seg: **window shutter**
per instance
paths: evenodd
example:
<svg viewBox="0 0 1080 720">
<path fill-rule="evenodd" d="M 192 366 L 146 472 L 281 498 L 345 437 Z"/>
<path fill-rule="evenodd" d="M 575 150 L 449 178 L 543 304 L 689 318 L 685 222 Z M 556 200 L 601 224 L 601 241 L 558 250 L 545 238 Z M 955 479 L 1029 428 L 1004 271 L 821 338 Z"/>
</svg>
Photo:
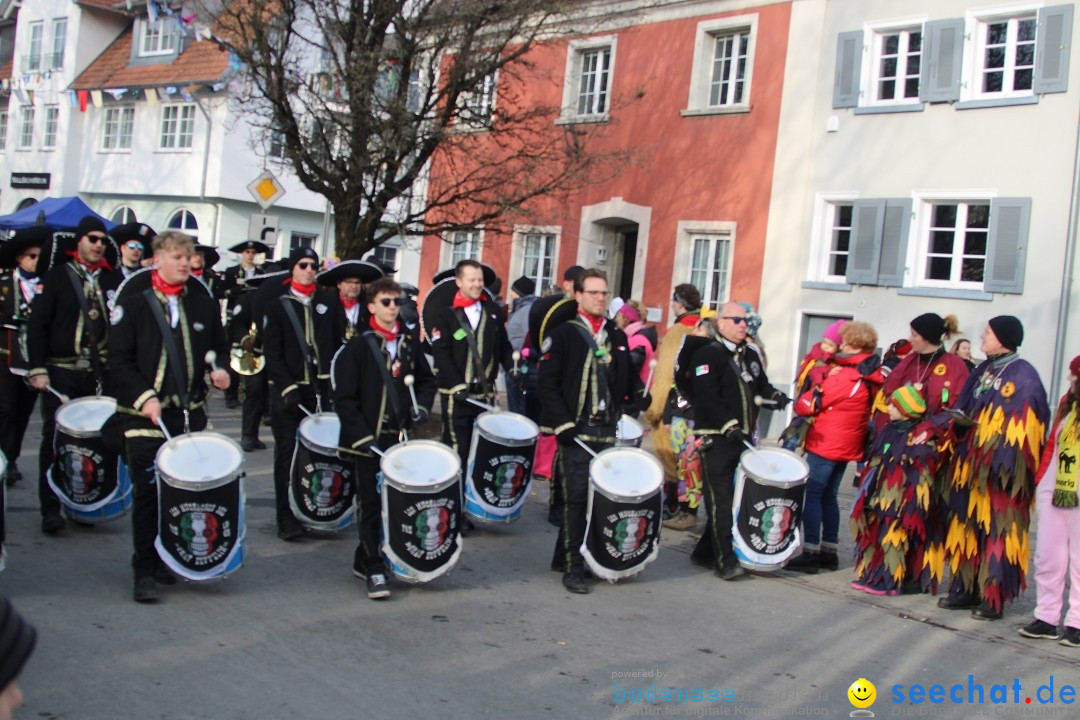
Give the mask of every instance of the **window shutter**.
<svg viewBox="0 0 1080 720">
<path fill-rule="evenodd" d="M 984 288 L 986 292 L 1022 294 L 1023 287 L 1031 208 L 1031 198 L 998 198 L 992 200 Z"/>
<path fill-rule="evenodd" d="M 908 240 L 913 201 L 909 198 L 888 199 L 885 206 L 879 257 L 878 284 L 887 287 L 902 287 L 905 271 Z"/>
<path fill-rule="evenodd" d="M 852 284 L 876 284 L 878 280 L 878 266 L 886 204 L 886 200 L 858 200 L 853 203 L 852 224 L 852 238 L 846 280 Z"/>
<path fill-rule="evenodd" d="M 838 38 L 836 67 L 835 71 L 833 104 L 834 108 L 858 107 L 861 64 L 863 49 L 863 31 L 852 31 L 839 34 Z"/>
<path fill-rule="evenodd" d="M 1038 16 L 1038 22 L 1034 92 L 1038 94 L 1066 92 L 1070 57 L 1071 32 L 1073 23 L 1073 5 L 1063 5 L 1040 9 Z"/>
<path fill-rule="evenodd" d="M 924 102 L 956 102 L 960 96 L 963 45 L 964 41 L 964 20 L 960 18 L 926 22 L 923 38 L 923 62 L 920 83 L 920 100 Z"/>
</svg>

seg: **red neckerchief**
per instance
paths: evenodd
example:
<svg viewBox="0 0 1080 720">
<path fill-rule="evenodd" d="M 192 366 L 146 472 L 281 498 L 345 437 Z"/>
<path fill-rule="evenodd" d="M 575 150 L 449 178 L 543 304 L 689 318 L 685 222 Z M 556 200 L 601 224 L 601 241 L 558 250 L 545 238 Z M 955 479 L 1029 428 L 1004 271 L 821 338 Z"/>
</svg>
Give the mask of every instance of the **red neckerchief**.
<svg viewBox="0 0 1080 720">
<path fill-rule="evenodd" d="M 306 285 L 298 283 L 294 280 L 290 280 L 289 283 L 292 291 L 296 292 L 298 294 L 309 297 L 314 293 L 316 287 L 315 283 L 308 284 Z"/>
<path fill-rule="evenodd" d="M 344 307 L 346 311 L 350 310 L 354 307 L 359 303 L 359 299 L 349 299 L 339 295 L 341 302 Z"/>
<path fill-rule="evenodd" d="M 597 335 L 604 323 L 605 319 L 603 316 L 599 316 L 595 317 L 589 314 L 579 310 L 578 315 L 586 320 L 589 325 L 591 326 L 593 335 Z"/>
<path fill-rule="evenodd" d="M 369 319 L 369 327 L 384 337 L 387 343 L 397 340 L 399 333 L 400 325 L 396 321 L 392 330 L 387 330 L 380 326 L 373 315 Z"/>
<path fill-rule="evenodd" d="M 169 296 L 179 295 L 186 285 L 182 284 L 175 284 L 167 283 L 160 275 L 157 269 L 151 270 L 151 280 L 153 288 L 164 295 Z"/>
<path fill-rule="evenodd" d="M 191 269 L 190 272 L 193 275 L 201 278 L 205 269 L 201 268 L 199 269 Z"/>
<path fill-rule="evenodd" d="M 454 296 L 452 305 L 453 309 L 470 307 L 476 303 L 481 302 L 483 295 L 474 300 L 467 299 L 459 289 Z"/>
<path fill-rule="evenodd" d="M 693 328 L 697 326 L 698 322 L 701 320 L 700 315 L 692 312 L 684 314 L 677 318 L 676 322 L 681 325 Z"/>
<path fill-rule="evenodd" d="M 106 261 L 104 257 L 96 263 L 88 263 L 83 260 L 76 250 L 68 250 L 66 254 L 91 272 L 94 272 L 101 269 L 111 272 L 113 267 Z"/>
</svg>

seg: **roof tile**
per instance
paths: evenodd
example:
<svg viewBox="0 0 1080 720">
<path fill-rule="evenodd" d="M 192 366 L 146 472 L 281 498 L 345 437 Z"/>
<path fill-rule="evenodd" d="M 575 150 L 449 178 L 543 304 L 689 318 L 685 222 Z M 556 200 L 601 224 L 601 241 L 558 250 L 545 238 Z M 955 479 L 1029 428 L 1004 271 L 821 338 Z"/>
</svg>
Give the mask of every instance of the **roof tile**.
<svg viewBox="0 0 1080 720">
<path fill-rule="evenodd" d="M 212 41 L 192 42 L 174 61 L 158 64 L 129 66 L 133 39 L 133 28 L 129 27 L 96 59 L 87 67 L 71 85 L 70 89 L 83 90 L 129 87 L 143 87 L 216 82 L 222 78 L 229 66 L 228 52 Z"/>
</svg>

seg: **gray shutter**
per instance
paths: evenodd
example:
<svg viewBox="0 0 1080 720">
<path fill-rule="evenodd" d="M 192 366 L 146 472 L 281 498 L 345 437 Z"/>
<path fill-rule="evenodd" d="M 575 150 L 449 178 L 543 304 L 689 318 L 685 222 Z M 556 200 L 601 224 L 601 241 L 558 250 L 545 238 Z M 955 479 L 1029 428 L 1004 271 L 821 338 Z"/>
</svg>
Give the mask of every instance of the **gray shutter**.
<svg viewBox="0 0 1080 720">
<path fill-rule="evenodd" d="M 852 234 L 846 280 L 852 284 L 876 284 L 878 280 L 878 267 L 883 225 L 885 216 L 886 200 L 858 200 L 853 203 L 852 224 Z"/>
<path fill-rule="evenodd" d="M 885 206 L 879 258 L 878 284 L 887 287 L 902 287 L 905 271 L 908 240 L 913 201 L 909 198 L 888 199 Z"/>
<path fill-rule="evenodd" d="M 1067 87 L 1070 56 L 1071 34 L 1073 22 L 1073 5 L 1063 5 L 1043 8 L 1038 12 L 1038 20 L 1034 92 L 1038 94 L 1067 92 Z"/>
<path fill-rule="evenodd" d="M 990 218 L 986 268 L 984 275 L 984 291 L 1022 295 L 1023 289 L 1031 209 L 1031 198 L 998 198 L 991 201 Z"/>
<path fill-rule="evenodd" d="M 923 58 L 920 82 L 920 100 L 924 102 L 952 102 L 958 100 L 960 96 L 962 61 L 962 53 L 964 41 L 964 19 L 948 19 L 927 22 L 924 28 L 923 39 Z"/>
<path fill-rule="evenodd" d="M 845 108 L 858 106 L 862 56 L 863 52 L 863 31 L 858 31 L 839 33 L 838 40 L 834 85 L 833 108 Z"/>
</svg>

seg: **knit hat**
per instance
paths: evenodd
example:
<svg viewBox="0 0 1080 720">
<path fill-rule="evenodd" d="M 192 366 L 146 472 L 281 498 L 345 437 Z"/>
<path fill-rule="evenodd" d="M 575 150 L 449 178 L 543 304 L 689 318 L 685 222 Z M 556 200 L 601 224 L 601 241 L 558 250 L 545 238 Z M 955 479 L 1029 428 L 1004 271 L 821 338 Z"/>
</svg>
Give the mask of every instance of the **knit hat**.
<svg viewBox="0 0 1080 720">
<path fill-rule="evenodd" d="M 827 327 L 823 334 L 823 338 L 830 340 L 838 346 L 842 344 L 841 335 L 841 329 L 848 320 L 840 319 L 834 322 Z"/>
<path fill-rule="evenodd" d="M 106 228 L 101 218 L 94 215 L 87 215 L 80 220 L 77 226 L 75 237 L 78 239 L 93 231 L 106 232 Z"/>
<path fill-rule="evenodd" d="M 313 260 L 318 268 L 319 262 L 319 257 L 317 252 L 311 247 L 298 247 L 292 250 L 287 262 L 287 268 L 291 271 L 298 261 L 305 259 L 309 259 Z"/>
<path fill-rule="evenodd" d="M 1001 344 L 1008 349 L 1014 351 L 1022 344 L 1024 333 L 1023 327 L 1019 319 L 1013 316 L 1003 315 L 990 319 L 988 324 Z"/>
<path fill-rule="evenodd" d="M 617 314 L 622 315 L 628 322 L 633 323 L 641 322 L 643 319 L 640 314 L 633 306 L 628 303 L 624 303 L 619 309 Z"/>
<path fill-rule="evenodd" d="M 945 331 L 945 322 L 942 317 L 934 313 L 926 313 L 917 317 L 910 322 L 910 327 L 929 343 L 933 345 L 941 345 L 942 337 Z"/>
<path fill-rule="evenodd" d="M 526 276 L 521 276 L 512 283 L 510 289 L 515 292 L 520 296 L 524 296 L 533 295 L 535 291 L 535 281 L 534 281 Z"/>
<path fill-rule="evenodd" d="M 37 631 L 20 616 L 7 598 L 0 596 L 0 691 L 17 678 L 33 651 L 36 641 Z"/>
<path fill-rule="evenodd" d="M 1070 373 L 1075 377 L 1080 378 L 1080 355 L 1078 355 L 1070 362 L 1069 367 Z"/>
<path fill-rule="evenodd" d="M 906 417 L 910 419 L 916 419 L 922 416 L 926 411 L 926 403 L 917 389 L 910 384 L 906 384 L 892 393 L 890 397 L 890 404 L 894 406 Z"/>
</svg>

